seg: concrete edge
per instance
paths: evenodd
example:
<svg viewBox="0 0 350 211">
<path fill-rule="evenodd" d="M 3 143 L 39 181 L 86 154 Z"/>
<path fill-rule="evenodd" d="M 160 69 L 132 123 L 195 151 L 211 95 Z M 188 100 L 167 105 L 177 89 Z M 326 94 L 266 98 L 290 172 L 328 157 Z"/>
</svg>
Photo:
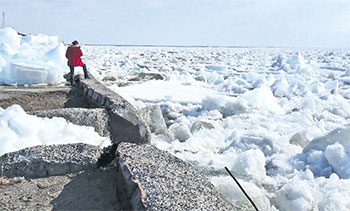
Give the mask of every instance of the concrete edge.
<svg viewBox="0 0 350 211">
<path fill-rule="evenodd" d="M 150 128 L 145 122 L 142 116 L 137 108 L 119 94 L 109 89 L 99 82 L 89 73 L 90 79 L 83 79 L 83 77 L 78 74 L 75 78 L 77 88 L 82 89 L 85 96 L 88 100 L 97 106 L 106 109 L 109 113 L 110 118 L 109 122 L 111 137 L 112 142 L 117 143 L 121 142 L 142 143 L 149 143 L 151 135 Z"/>
</svg>

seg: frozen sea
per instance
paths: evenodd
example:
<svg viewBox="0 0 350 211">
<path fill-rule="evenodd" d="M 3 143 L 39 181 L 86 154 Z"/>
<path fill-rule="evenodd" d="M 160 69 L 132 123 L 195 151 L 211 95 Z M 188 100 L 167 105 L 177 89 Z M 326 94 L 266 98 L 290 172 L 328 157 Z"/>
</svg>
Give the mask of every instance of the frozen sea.
<svg viewBox="0 0 350 211">
<path fill-rule="evenodd" d="M 261 210 L 350 210 L 350 135 L 349 123 L 350 113 L 350 51 L 345 49 L 243 48 L 197 48 L 141 47 L 85 46 L 85 60 L 91 72 L 108 87 L 134 99 L 137 106 L 141 108 L 150 104 L 156 104 L 160 106 L 171 134 L 170 138 L 163 135 L 154 135 L 152 144 L 192 164 L 207 176 L 220 192 L 232 203 L 249 203 L 224 169 L 225 166 L 229 168 Z M 157 73 L 163 75 L 164 80 L 135 80 L 140 73 Z"/>
<path fill-rule="evenodd" d="M 205 175 L 230 202 L 249 207 L 249 203 L 223 167 L 228 167 L 233 173 L 260 210 L 350 210 L 350 62 L 350 49 L 305 49 L 283 48 L 214 48 L 94 46 L 81 46 L 84 53 L 83 59 L 91 73 L 106 86 L 126 96 L 139 108 L 156 104 L 161 108 L 169 133 L 153 134 L 152 144 L 190 163 Z M 68 72 L 63 55 L 65 47 L 58 43 L 56 38 L 43 35 L 24 38 L 19 38 L 10 29 L 0 31 L 0 84 L 10 84 L 27 85 L 38 83 L 61 84 L 63 79 L 55 73 Z M 0 154 L 30 145 L 55 143 L 53 134 L 60 134 L 61 140 L 74 141 L 79 140 L 79 134 L 86 133 L 92 138 L 89 142 L 98 145 L 106 141 L 89 128 L 74 126 L 60 118 L 48 119 L 35 117 L 27 114 L 17 105 L 0 110 Z M 40 82 L 36 81 L 36 73 L 42 76 Z M 13 70 L 27 75 L 13 74 Z M 77 68 L 76 72 L 82 74 L 82 70 Z M 28 126 L 35 124 L 35 128 Z"/>
</svg>

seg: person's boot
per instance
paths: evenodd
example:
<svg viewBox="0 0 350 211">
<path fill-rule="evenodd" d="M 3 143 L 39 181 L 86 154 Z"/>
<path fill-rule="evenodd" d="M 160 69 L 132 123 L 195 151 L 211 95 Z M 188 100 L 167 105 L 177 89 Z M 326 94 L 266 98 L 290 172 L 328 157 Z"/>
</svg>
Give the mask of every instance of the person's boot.
<svg viewBox="0 0 350 211">
<path fill-rule="evenodd" d="M 73 86 L 75 85 L 74 79 L 71 78 L 70 81 L 70 85 Z"/>
<path fill-rule="evenodd" d="M 74 67 L 70 67 L 70 80 L 71 86 L 74 86 L 75 85 L 74 78 Z"/>
</svg>

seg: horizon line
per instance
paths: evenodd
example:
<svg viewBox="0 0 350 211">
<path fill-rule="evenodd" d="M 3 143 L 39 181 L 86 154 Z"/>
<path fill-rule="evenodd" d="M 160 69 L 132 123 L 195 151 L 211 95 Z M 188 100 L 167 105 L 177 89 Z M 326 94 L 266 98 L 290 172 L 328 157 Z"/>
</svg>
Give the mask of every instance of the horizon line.
<svg viewBox="0 0 350 211">
<path fill-rule="evenodd" d="M 309 48 L 328 49 L 343 49 L 350 48 L 350 47 L 314 47 L 310 46 L 306 47 L 307 46 L 300 47 L 302 46 L 297 47 L 289 46 L 259 46 L 239 45 L 175 45 L 167 44 L 169 45 L 163 44 L 117 44 L 113 44 L 99 43 L 101 44 L 95 43 L 88 43 L 82 45 L 89 46 L 106 46 L 125 47 L 174 47 L 178 48 L 182 47 L 189 48 Z"/>
</svg>

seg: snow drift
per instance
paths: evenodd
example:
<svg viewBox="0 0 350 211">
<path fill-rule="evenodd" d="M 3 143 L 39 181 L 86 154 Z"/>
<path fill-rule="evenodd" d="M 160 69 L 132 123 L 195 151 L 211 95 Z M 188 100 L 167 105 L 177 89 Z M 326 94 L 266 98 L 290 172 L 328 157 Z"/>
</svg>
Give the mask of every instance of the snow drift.
<svg viewBox="0 0 350 211">
<path fill-rule="evenodd" d="M 43 34 L 22 36 L 17 33 L 13 28 L 4 28 L 0 30 L 0 84 L 14 85 L 49 84 L 56 84 L 64 81 L 63 75 L 67 72 L 66 61 L 64 54 L 65 50 L 63 43 L 60 43 L 57 36 L 48 36 Z"/>
</svg>

